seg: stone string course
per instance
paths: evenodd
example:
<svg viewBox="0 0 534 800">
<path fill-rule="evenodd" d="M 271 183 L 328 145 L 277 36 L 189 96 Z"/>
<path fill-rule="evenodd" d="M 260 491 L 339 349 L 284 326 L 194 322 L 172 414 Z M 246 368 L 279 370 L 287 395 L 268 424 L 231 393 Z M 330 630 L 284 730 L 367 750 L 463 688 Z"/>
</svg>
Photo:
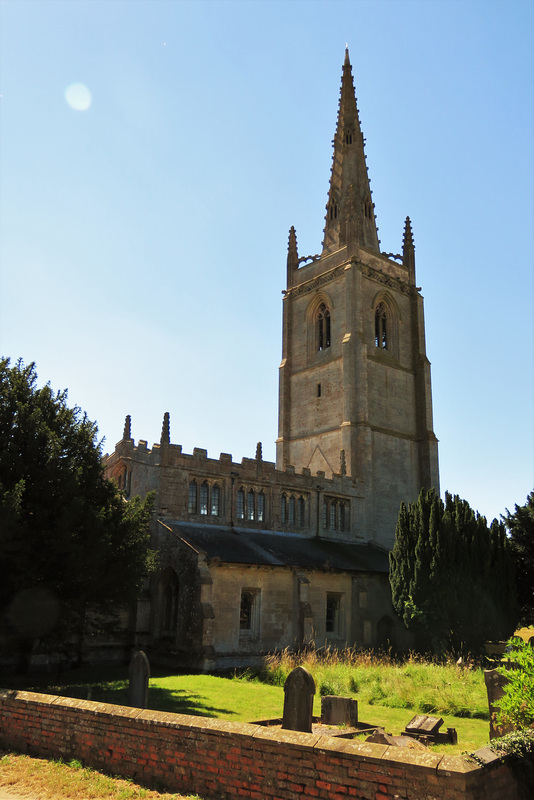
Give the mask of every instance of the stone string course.
<svg viewBox="0 0 534 800">
<path fill-rule="evenodd" d="M 516 800 L 519 795 L 508 765 L 495 758 L 483 767 L 464 758 L 413 752 L 381 745 L 359 744 L 322 735 L 286 731 L 262 726 L 146 710 L 20 691 L 0 691 L 0 746 L 36 756 L 80 760 L 86 765 L 133 779 L 142 784 L 222 800 L 245 798 L 252 800 L 350 800 L 503 800 Z"/>
</svg>

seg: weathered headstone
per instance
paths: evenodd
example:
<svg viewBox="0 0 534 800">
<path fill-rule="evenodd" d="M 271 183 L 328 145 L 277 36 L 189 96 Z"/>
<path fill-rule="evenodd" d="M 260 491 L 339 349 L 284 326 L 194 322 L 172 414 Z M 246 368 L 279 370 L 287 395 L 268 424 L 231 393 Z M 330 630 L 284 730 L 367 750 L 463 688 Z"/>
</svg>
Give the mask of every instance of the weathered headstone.
<svg viewBox="0 0 534 800">
<path fill-rule="evenodd" d="M 148 704 L 148 689 L 150 673 L 150 668 L 149 661 L 144 651 L 138 650 L 132 656 L 129 667 L 129 705 L 135 707 L 142 708 L 146 708 Z"/>
<path fill-rule="evenodd" d="M 496 723 L 496 715 L 499 710 L 498 704 L 504 694 L 504 688 L 508 682 L 508 677 L 500 673 L 496 670 L 484 670 L 484 676 L 488 699 L 490 719 L 490 740 L 500 737 L 515 729 L 512 725 L 500 725 Z"/>
<path fill-rule="evenodd" d="M 352 698 L 328 695 L 321 697 L 321 722 L 330 725 L 346 725 L 349 727 L 355 727 L 358 722 L 358 702 Z"/>
<path fill-rule="evenodd" d="M 310 673 L 304 668 L 300 666 L 292 670 L 284 683 L 284 703 L 282 729 L 312 732 L 313 700 L 316 689 L 314 680 Z"/>
</svg>

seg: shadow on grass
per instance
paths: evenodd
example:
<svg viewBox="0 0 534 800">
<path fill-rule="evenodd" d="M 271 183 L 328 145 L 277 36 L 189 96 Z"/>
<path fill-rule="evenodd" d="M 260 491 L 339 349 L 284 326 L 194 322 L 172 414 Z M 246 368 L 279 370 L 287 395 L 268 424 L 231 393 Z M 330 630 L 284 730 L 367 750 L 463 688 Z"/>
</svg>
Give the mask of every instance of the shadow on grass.
<svg viewBox="0 0 534 800">
<path fill-rule="evenodd" d="M 206 703 L 206 698 L 199 694 L 191 694 L 184 690 L 170 690 L 158 687 L 149 687 L 149 709 L 197 716 L 212 717 L 218 717 L 222 714 L 227 715 L 232 715 L 236 713 L 232 709 L 215 707 Z"/>
<path fill-rule="evenodd" d="M 28 676 L 2 681 L 2 688 L 21 689 L 73 698 L 124 706 L 128 706 L 128 667 L 114 667 L 106 669 L 92 669 L 84 668 L 63 673 L 58 680 L 51 680 L 45 676 Z M 181 689 L 173 690 L 149 685 L 148 708 L 152 710 L 198 716 L 217 717 L 221 715 L 237 715 L 233 708 L 219 708 L 209 704 L 207 697 L 197 693 L 191 693 Z M 153 677 L 166 677 L 172 673 L 155 671 Z"/>
</svg>

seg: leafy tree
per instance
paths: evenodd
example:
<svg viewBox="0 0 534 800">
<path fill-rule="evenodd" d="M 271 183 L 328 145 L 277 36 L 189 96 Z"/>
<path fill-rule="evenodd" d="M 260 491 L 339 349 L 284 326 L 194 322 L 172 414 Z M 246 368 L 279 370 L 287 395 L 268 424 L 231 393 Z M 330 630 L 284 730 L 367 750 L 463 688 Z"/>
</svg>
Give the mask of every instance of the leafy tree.
<svg viewBox="0 0 534 800">
<path fill-rule="evenodd" d="M 505 638 L 513 631 L 517 616 L 513 564 L 504 526 L 495 519 L 488 529 L 485 518 L 474 512 L 466 501 L 446 493 L 445 504 L 433 490 L 422 490 L 417 501 L 409 505 L 401 504 L 393 550 L 390 554 L 390 581 L 394 608 L 409 629 L 417 633 L 420 647 L 431 647 L 435 652 L 468 650 L 475 652 L 488 640 Z"/>
<path fill-rule="evenodd" d="M 515 558 L 518 598 L 520 607 L 521 621 L 524 625 L 534 625 L 534 490 L 528 497 L 524 506 L 515 505 L 515 513 L 511 514 L 507 509 L 507 515 L 504 521 L 510 533 L 512 552 Z"/>
<path fill-rule="evenodd" d="M 26 366 L 20 361 L 12 368 L 8 359 L 0 359 L 0 617 L 3 631 L 27 653 L 35 639 L 50 635 L 81 638 L 88 628 L 94 628 L 117 607 L 124 607 L 136 598 L 144 578 L 152 568 L 154 556 L 149 547 L 149 524 L 153 503 L 153 496 L 142 502 L 137 498 L 127 504 L 114 484 L 104 477 L 96 426 L 78 407 L 68 408 L 66 391 L 54 393 L 49 385 L 37 389 L 35 364 Z"/>
<path fill-rule="evenodd" d="M 500 710 L 497 716 L 498 723 L 510 723 L 517 728 L 525 728 L 534 726 L 534 648 L 528 643 L 518 637 L 514 637 L 508 641 L 507 654 L 514 664 L 514 668 L 501 667 L 497 670 L 508 679 L 503 690 L 504 694 L 498 704 Z"/>
</svg>

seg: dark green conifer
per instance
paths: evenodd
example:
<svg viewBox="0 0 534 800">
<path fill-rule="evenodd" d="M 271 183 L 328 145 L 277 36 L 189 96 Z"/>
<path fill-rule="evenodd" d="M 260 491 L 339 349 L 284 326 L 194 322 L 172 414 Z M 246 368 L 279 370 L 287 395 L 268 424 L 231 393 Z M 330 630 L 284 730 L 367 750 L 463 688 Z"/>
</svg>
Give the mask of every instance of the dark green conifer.
<svg viewBox="0 0 534 800">
<path fill-rule="evenodd" d="M 394 547 L 390 555 L 390 580 L 394 607 L 408 628 L 416 633 L 421 648 L 431 647 L 435 652 L 454 651 L 478 651 L 486 640 L 507 638 L 513 631 L 517 616 L 512 556 L 503 525 L 495 520 L 488 529 L 485 518 L 474 512 L 465 499 L 446 493 L 444 504 L 433 490 L 423 490 L 416 501 L 408 506 L 401 504 Z"/>
</svg>

